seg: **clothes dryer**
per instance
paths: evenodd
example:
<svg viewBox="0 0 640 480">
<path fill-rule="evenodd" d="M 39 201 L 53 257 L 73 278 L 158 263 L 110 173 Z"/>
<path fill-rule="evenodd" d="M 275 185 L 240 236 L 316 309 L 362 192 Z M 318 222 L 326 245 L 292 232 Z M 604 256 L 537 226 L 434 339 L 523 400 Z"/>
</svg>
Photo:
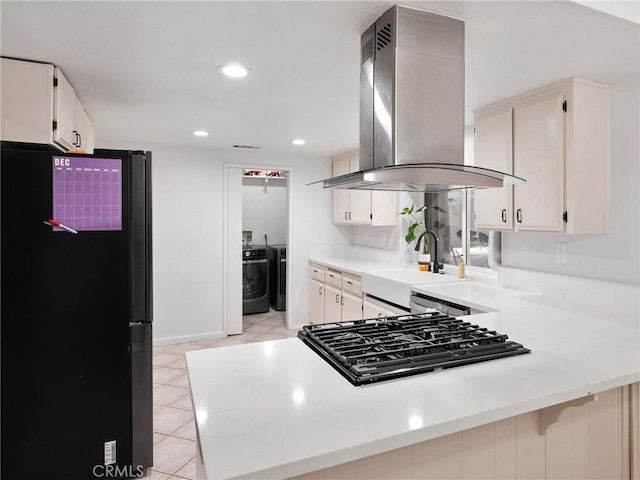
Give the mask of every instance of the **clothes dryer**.
<svg viewBox="0 0 640 480">
<path fill-rule="evenodd" d="M 267 248 L 263 246 L 249 246 L 243 246 L 243 315 L 249 314 L 264 313 L 269 311 L 269 261 L 267 257 Z"/>
</svg>

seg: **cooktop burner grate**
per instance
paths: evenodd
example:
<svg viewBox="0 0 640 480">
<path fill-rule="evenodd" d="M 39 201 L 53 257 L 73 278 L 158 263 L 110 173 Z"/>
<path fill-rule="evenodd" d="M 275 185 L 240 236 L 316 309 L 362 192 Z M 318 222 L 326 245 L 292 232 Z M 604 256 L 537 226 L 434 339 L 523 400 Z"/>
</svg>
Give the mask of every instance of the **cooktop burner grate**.
<svg viewBox="0 0 640 480">
<path fill-rule="evenodd" d="M 415 374 L 440 370 L 530 352 L 520 344 L 508 340 L 508 336 L 438 312 L 433 312 L 319 325 L 306 325 L 297 336 L 319 354 L 354 385 L 361 385 Z"/>
</svg>

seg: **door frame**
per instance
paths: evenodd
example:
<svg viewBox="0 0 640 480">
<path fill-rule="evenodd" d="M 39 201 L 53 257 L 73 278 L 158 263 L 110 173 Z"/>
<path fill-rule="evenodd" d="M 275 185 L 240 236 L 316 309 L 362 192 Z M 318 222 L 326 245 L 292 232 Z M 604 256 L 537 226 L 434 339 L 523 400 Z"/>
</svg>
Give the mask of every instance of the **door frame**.
<svg viewBox="0 0 640 480">
<path fill-rule="evenodd" d="M 287 246 L 287 263 L 286 272 L 287 280 L 285 323 L 288 329 L 291 325 L 291 319 L 290 315 L 292 304 L 291 286 L 293 283 L 291 277 L 291 247 L 293 243 L 292 223 L 293 211 L 293 191 L 292 186 L 294 175 L 294 168 L 289 165 L 263 165 L 252 163 L 225 163 L 223 167 L 223 294 L 223 332 L 225 336 L 242 333 L 242 287 L 241 283 L 242 261 L 241 249 L 242 241 L 242 215 L 237 215 L 237 211 L 242 211 L 242 170 L 246 169 L 287 171 L 287 194 L 288 210 L 286 242 Z"/>
</svg>

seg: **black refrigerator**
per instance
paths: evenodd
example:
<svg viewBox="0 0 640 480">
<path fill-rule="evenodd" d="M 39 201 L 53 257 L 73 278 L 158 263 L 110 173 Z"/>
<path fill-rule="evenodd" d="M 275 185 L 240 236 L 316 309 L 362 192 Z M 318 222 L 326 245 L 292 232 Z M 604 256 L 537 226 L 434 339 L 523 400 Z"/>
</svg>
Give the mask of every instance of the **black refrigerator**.
<svg viewBox="0 0 640 480">
<path fill-rule="evenodd" d="M 152 389 L 151 153 L 142 151 L 96 150 L 93 155 L 67 154 L 38 150 L 36 145 L 7 148 L 3 145 L 0 158 L 1 200 L 1 366 L 1 479 L 6 480 L 121 478 L 140 477 L 152 463 L 153 434 Z"/>
</svg>

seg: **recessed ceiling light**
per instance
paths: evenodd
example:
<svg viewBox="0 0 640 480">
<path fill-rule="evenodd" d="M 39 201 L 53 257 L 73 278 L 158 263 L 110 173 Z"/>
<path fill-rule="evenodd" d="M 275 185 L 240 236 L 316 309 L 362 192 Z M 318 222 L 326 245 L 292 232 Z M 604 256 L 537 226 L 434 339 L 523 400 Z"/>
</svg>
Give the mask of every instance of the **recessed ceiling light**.
<svg viewBox="0 0 640 480">
<path fill-rule="evenodd" d="M 303 145 L 305 144 L 305 140 L 301 139 L 293 139 L 295 140 L 291 140 L 291 143 L 295 145 Z"/>
<path fill-rule="evenodd" d="M 210 134 L 206 131 L 201 130 L 197 130 L 192 132 L 193 135 L 199 137 L 205 137 L 209 135 Z"/>
<path fill-rule="evenodd" d="M 218 67 L 218 70 L 225 75 L 230 77 L 237 78 L 241 78 L 247 76 L 250 70 L 247 68 L 240 65 L 226 65 Z"/>
</svg>

